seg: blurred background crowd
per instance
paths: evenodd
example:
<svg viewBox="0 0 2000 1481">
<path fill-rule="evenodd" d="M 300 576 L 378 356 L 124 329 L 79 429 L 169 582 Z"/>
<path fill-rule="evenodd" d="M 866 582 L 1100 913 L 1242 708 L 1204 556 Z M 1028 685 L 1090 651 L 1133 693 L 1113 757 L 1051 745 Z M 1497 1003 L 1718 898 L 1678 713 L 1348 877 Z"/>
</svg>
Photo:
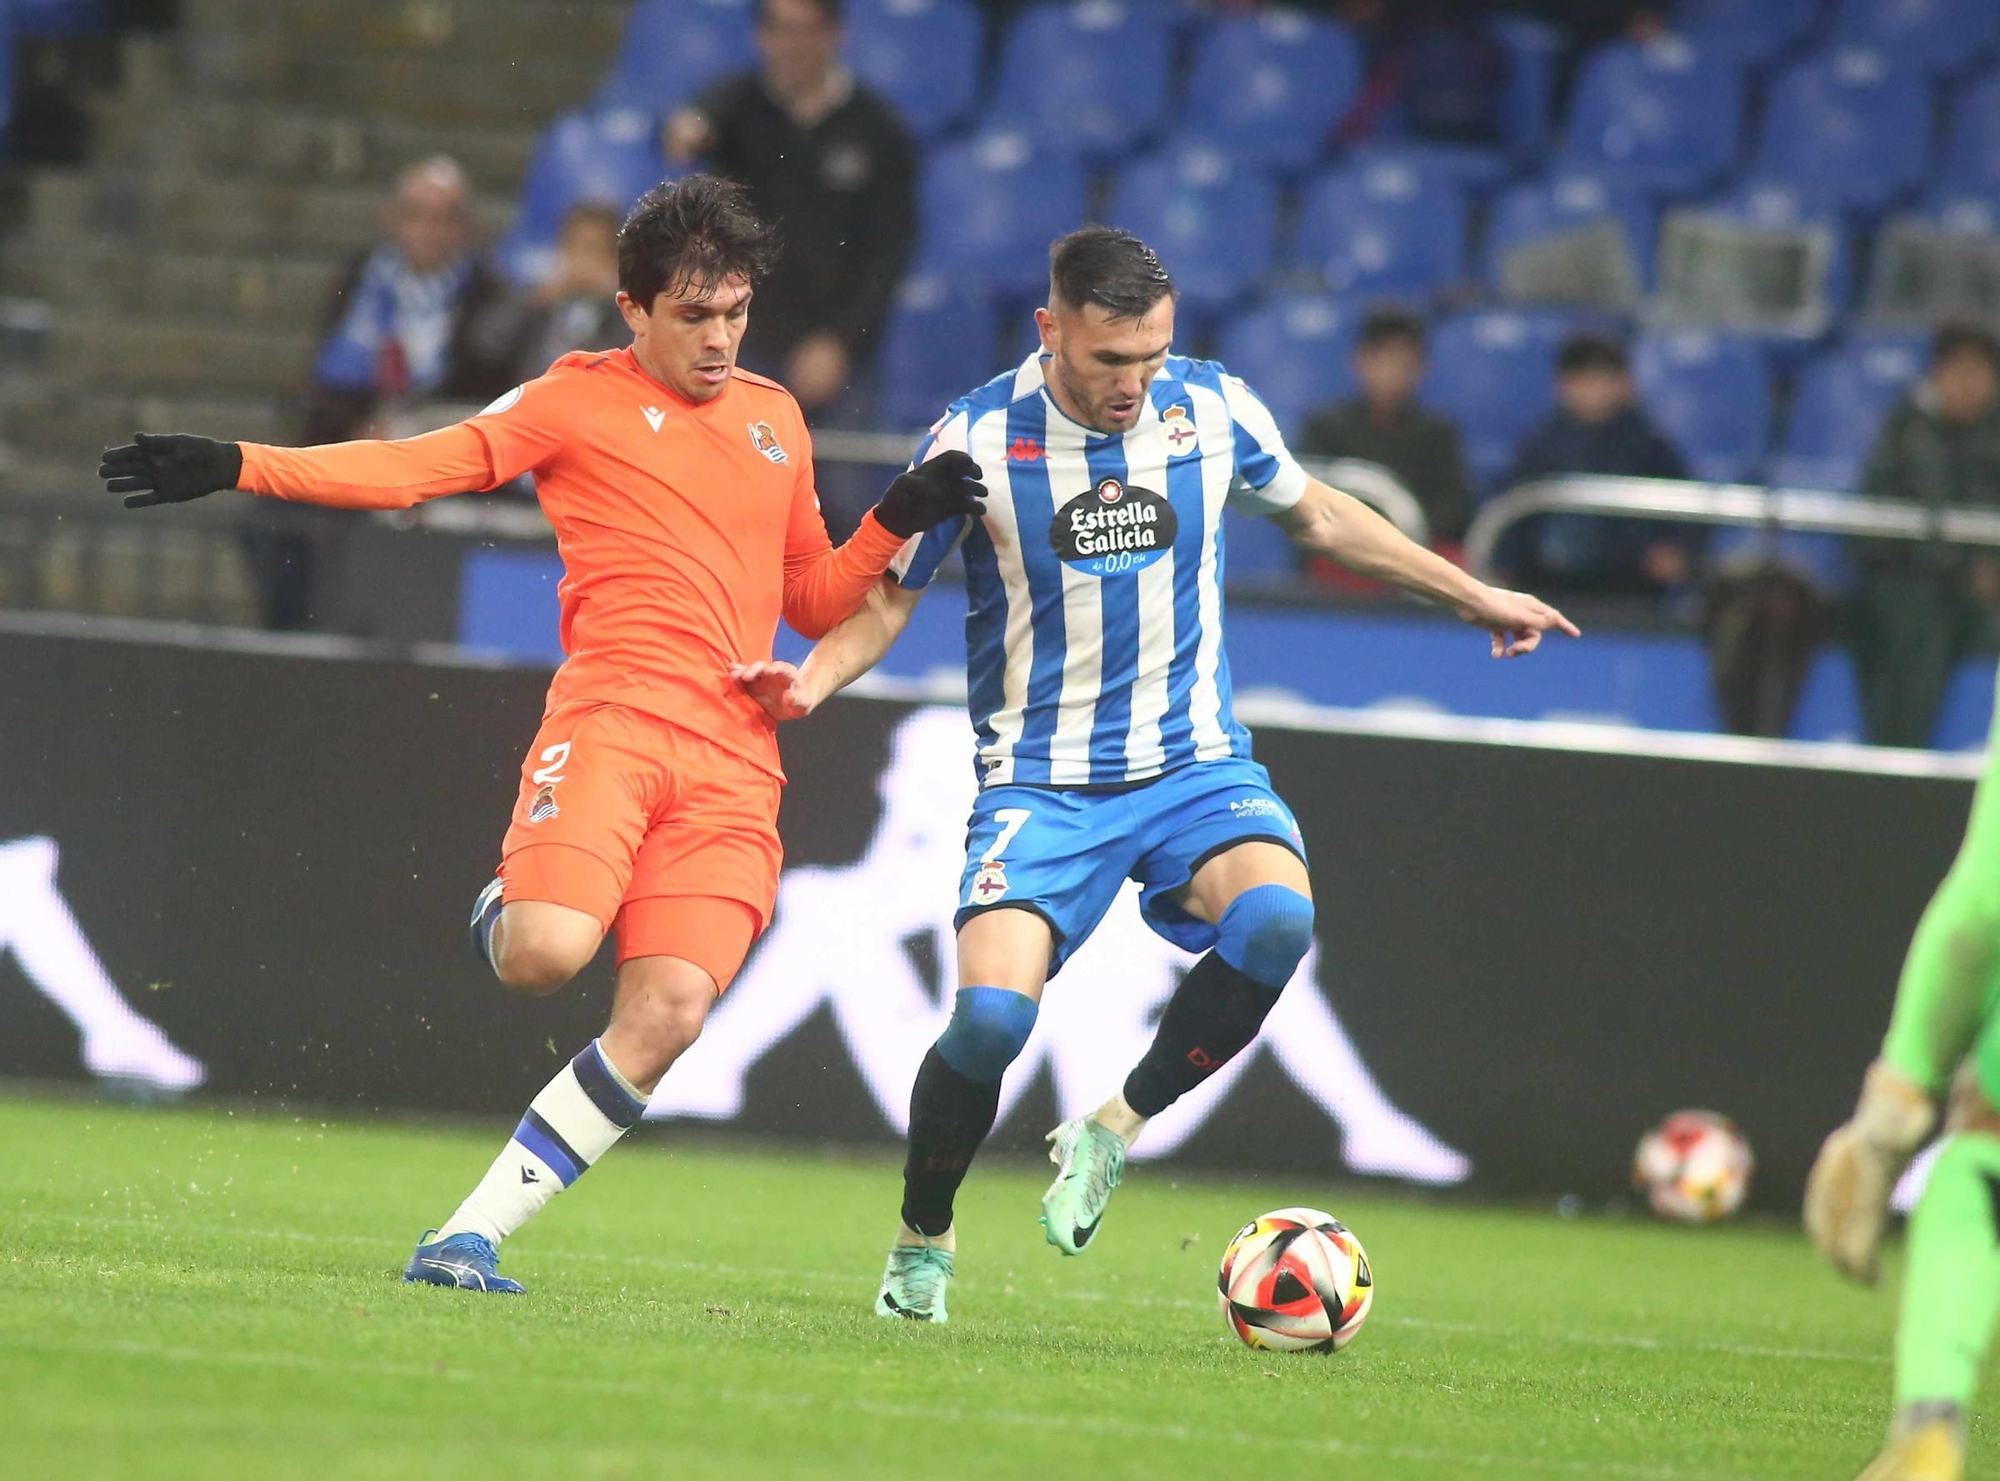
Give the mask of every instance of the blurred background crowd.
<svg viewBox="0 0 2000 1481">
<path fill-rule="evenodd" d="M 228 529 L 138 530 L 82 508 L 97 448 L 136 426 L 281 442 L 408 434 L 461 416 L 573 350 L 621 345 L 614 237 L 625 206 L 657 179 L 700 168 L 738 177 L 785 230 L 786 257 L 757 297 L 744 363 L 786 382 L 834 452 L 820 466 L 829 522 L 840 535 L 879 490 L 882 455 L 840 433 L 909 434 L 1030 349 L 1048 239 L 1090 218 L 1130 227 L 1157 246 L 1183 291 L 1178 349 L 1220 359 L 1264 397 L 1300 454 L 1376 464 L 1437 548 L 1616 622 L 1700 630 L 1727 728 L 1782 735 L 1813 652 L 1836 641 L 1851 654 L 1868 739 L 1924 744 L 1959 661 L 1990 646 L 2000 605 L 2000 550 L 1944 531 L 1946 510 L 2000 503 L 2000 6 L 1991 0 L 1575 0 L 1506 4 L 1365 0 L 1284 7 L 1212 0 L 491 0 L 0 0 L 0 604 L 340 630 L 367 628 L 332 592 L 377 578 L 344 517 L 296 507 L 227 510 Z M 1490 517 L 1510 492 L 1569 474 L 1771 487 L 1901 502 L 1931 520 L 1919 538 L 1864 537 L 1635 511 Z M 1380 599 L 1340 572 L 1300 567 L 1277 532 L 1232 524 L 1229 575 L 1241 591 L 1339 605 Z M 531 539 L 520 504 L 484 534 Z"/>
</svg>

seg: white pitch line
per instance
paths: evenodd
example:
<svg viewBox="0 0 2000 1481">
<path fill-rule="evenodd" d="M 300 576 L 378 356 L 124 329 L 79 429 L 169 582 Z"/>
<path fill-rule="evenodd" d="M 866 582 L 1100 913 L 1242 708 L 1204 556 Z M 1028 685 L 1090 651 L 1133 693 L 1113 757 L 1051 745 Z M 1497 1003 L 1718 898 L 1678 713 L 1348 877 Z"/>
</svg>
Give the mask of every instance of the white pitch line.
<svg viewBox="0 0 2000 1481">
<path fill-rule="evenodd" d="M 1071 1415 L 1062 1424 L 1125 1440 L 1171 1440 L 1181 1444 L 1220 1443 L 1255 1454 L 1281 1448 L 1317 1455 L 1360 1457 L 1542 1475 L 1569 1474 L 1624 1477 L 1634 1481 L 1761 1481 L 1747 1474 L 1603 1461 L 1564 1460 L 1391 1445 L 1327 1438 L 1305 1438 L 1279 1430 L 1253 1433 L 1233 1429 L 1126 1421 L 1103 1415 Z M 458 1367 L 331 1358 L 305 1353 L 218 1349 L 129 1341 L 68 1341 L 31 1337 L 14 1343 L 19 1348 L 49 1352 L 137 1358 L 158 1363 L 193 1363 L 256 1368 L 282 1368 L 499 1385 L 522 1374 L 492 1375 Z M 747 1391 L 721 1387 L 701 1391 L 705 1403 L 745 1405 L 794 1411 L 836 1409 L 899 1422 L 979 1424 L 1047 1432 L 1050 1422 L 1048 1414 L 983 1404 L 975 1408 L 891 1403 L 852 1396 L 803 1395 L 760 1388 Z M 658 1398 L 656 1382 L 537 1374 L 531 1382 L 552 1387 Z"/>
<path fill-rule="evenodd" d="M 1558 1342 L 1567 1345 L 1697 1353 L 1744 1358 L 1889 1366 L 1888 1355 L 1735 1343 L 1678 1341 L 1633 1334 L 1544 1331 L 1384 1313 L 1370 1317 L 1375 1324 L 1491 1338 Z M 870 1286 L 852 1270 L 839 1272 L 671 1258 L 637 1252 L 621 1253 L 543 1246 L 535 1252 L 538 1259 L 628 1266 L 698 1275 L 753 1278 L 841 1288 Z M 390 1252 L 390 1242 L 369 1236 L 244 1227 L 228 1223 L 171 1221 L 112 1215 L 83 1219 L 36 1210 L 14 1210 L 11 1219 L 131 1228 L 157 1233 L 224 1235 Z M 1037 1291 L 1038 1296 L 1096 1305 L 1115 1303 L 1141 1308 L 1212 1311 L 1215 1303 L 1184 1298 L 1088 1290 L 1054 1290 Z"/>
</svg>

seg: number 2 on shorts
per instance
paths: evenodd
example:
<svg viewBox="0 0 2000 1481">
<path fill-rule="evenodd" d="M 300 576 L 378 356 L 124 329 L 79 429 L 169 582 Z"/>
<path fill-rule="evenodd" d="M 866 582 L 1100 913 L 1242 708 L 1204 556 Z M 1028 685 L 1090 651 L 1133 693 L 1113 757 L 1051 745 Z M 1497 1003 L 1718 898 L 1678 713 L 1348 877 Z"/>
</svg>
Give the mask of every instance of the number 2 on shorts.
<svg viewBox="0 0 2000 1481">
<path fill-rule="evenodd" d="M 996 811 L 993 816 L 1003 827 L 995 841 L 980 857 L 980 864 L 991 863 L 999 859 L 1011 841 L 1031 817 L 1031 810 L 1023 808 L 1003 808 Z"/>
</svg>

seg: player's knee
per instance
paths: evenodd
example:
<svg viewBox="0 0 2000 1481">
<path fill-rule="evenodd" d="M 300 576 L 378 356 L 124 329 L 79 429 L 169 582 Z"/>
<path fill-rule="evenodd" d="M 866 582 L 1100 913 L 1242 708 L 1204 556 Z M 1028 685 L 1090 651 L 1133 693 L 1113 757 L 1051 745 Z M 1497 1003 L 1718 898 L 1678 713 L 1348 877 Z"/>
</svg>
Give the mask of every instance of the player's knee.
<svg viewBox="0 0 2000 1481">
<path fill-rule="evenodd" d="M 986 986 L 970 986 L 957 991 L 950 1022 L 935 1046 L 947 1064 L 968 1078 L 979 1081 L 998 1081 L 1027 1043 L 1039 1012 L 1035 1000 L 1018 991 Z"/>
<path fill-rule="evenodd" d="M 1265 884 L 1246 889 L 1225 909 L 1218 924 L 1218 950 L 1225 962 L 1255 981 L 1275 990 L 1285 987 L 1313 942 L 1314 906 L 1310 898 L 1283 884 Z"/>
<path fill-rule="evenodd" d="M 495 966 L 496 975 L 503 985 L 512 990 L 531 995 L 546 995 L 559 990 L 575 977 L 589 961 L 594 952 L 580 954 L 574 945 L 549 934 L 522 931 L 509 933 L 503 937 Z"/>
</svg>

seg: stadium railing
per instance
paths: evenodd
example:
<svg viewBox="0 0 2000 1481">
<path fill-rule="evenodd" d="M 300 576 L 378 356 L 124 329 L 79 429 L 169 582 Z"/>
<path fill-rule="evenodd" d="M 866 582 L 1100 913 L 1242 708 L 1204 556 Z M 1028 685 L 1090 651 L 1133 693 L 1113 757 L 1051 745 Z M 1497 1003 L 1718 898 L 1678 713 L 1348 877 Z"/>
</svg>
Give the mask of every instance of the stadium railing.
<svg viewBox="0 0 2000 1481">
<path fill-rule="evenodd" d="M 1931 506 L 1817 490 L 1601 476 L 1567 476 L 1515 485 L 1484 504 L 1470 525 L 1464 547 L 1468 568 L 1482 577 L 1492 574 L 1494 555 L 1505 532 L 1529 517 L 1550 513 L 1568 513 L 1871 538 L 1941 541 L 2000 548 L 2000 510 L 1966 506 Z"/>
</svg>

